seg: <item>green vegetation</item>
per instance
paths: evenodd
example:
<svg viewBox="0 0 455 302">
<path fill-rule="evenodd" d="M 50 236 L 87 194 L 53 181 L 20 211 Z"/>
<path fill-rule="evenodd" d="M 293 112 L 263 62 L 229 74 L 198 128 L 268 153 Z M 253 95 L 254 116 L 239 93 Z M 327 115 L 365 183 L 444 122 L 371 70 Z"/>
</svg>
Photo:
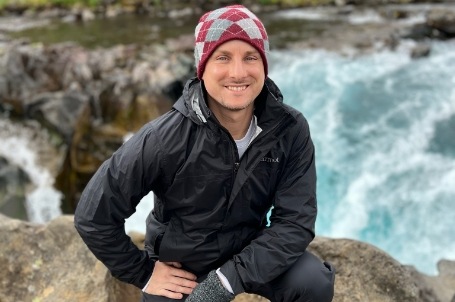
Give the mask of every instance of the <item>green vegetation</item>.
<svg viewBox="0 0 455 302">
<path fill-rule="evenodd" d="M 94 7 L 100 4 L 102 0 L 0 0 L 0 10 L 6 8 L 22 9 L 29 8 L 34 9 L 50 7 L 70 7 L 77 6 Z"/>
</svg>

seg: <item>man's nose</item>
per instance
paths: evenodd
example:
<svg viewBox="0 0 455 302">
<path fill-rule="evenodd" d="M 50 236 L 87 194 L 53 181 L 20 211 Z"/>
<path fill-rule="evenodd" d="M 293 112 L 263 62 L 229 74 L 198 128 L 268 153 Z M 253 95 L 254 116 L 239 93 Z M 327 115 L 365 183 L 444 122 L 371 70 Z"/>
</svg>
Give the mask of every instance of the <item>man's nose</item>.
<svg viewBox="0 0 455 302">
<path fill-rule="evenodd" d="M 246 76 L 246 68 L 245 63 L 243 60 L 239 59 L 233 59 L 230 65 L 230 77 L 235 78 L 242 78 Z"/>
</svg>

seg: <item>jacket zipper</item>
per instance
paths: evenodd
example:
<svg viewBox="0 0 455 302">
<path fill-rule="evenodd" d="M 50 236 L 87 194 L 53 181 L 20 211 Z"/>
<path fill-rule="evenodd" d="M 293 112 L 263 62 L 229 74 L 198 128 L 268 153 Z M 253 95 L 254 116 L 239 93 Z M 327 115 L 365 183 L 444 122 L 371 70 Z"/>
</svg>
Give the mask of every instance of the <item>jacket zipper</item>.
<svg viewBox="0 0 455 302">
<path fill-rule="evenodd" d="M 234 165 L 234 175 L 238 172 L 240 164 L 239 162 L 235 162 Z"/>
<path fill-rule="evenodd" d="M 233 176 L 232 186 L 233 185 L 234 179 L 239 169 L 240 164 L 240 160 L 238 154 L 238 150 L 237 150 L 235 142 L 228 130 L 221 125 L 222 124 L 217 123 L 222 130 L 226 135 L 230 143 L 233 157 L 234 165 L 233 174 L 234 178 Z"/>
<path fill-rule="evenodd" d="M 233 168 L 233 173 L 230 187 L 232 191 L 232 189 L 234 185 L 235 179 L 240 166 L 240 160 L 238 155 L 238 151 L 234 140 L 230 134 L 225 128 L 220 125 L 223 130 L 226 134 L 228 138 L 229 143 L 230 141 L 231 149 L 230 147 L 232 154 L 234 163 Z"/>
</svg>

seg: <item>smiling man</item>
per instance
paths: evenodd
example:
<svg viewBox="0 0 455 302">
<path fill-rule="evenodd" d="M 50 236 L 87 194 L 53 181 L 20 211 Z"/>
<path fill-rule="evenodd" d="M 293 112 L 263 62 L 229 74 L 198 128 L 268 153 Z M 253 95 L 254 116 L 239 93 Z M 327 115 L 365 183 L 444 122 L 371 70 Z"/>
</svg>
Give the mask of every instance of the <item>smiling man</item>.
<svg viewBox="0 0 455 302">
<path fill-rule="evenodd" d="M 267 34 L 262 22 L 250 11 L 239 4 L 218 9 L 203 15 L 196 28 L 195 58 L 198 77 L 188 81 L 181 97 L 170 112 L 146 125 L 103 164 L 84 190 L 75 214 L 75 225 L 87 245 L 118 279 L 135 285 L 143 290 L 143 301 L 227 302 L 243 292 L 260 294 L 272 301 L 332 301 L 335 271 L 330 264 L 323 262 L 306 250 L 315 235 L 314 229 L 317 211 L 316 198 L 316 179 L 314 149 L 307 122 L 300 112 L 283 103 L 283 97 L 278 88 L 267 76 L 268 68 L 266 54 L 269 48 Z M 143 196 L 151 191 L 155 194 L 154 208 L 146 222 L 146 251 L 138 250 L 125 233 L 124 220 L 132 214 Z M 266 216 L 272 208 L 269 224 Z"/>
</svg>

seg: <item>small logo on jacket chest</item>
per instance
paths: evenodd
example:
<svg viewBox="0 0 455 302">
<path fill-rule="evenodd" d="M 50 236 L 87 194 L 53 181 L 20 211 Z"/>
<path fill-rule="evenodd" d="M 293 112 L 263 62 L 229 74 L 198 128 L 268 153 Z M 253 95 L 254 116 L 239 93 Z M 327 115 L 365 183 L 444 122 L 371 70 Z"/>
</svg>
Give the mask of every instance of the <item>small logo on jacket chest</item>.
<svg viewBox="0 0 455 302">
<path fill-rule="evenodd" d="M 263 157 L 261 160 L 261 162 L 275 163 L 279 163 L 279 158 L 277 157 L 278 158 Z"/>
</svg>

